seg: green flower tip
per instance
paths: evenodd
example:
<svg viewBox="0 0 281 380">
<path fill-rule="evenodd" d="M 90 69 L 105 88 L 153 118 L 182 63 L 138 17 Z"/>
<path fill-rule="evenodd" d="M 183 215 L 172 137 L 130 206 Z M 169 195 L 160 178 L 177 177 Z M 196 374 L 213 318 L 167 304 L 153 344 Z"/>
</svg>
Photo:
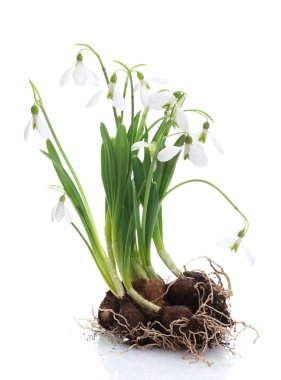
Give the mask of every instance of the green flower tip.
<svg viewBox="0 0 281 380">
<path fill-rule="evenodd" d="M 78 53 L 76 58 L 78 62 L 84 61 L 83 60 L 83 56 L 81 52 Z"/>
<path fill-rule="evenodd" d="M 143 80 L 144 79 L 144 75 L 140 72 L 138 70 L 137 75 L 137 76 L 139 80 Z"/>
<path fill-rule="evenodd" d="M 111 83 L 115 84 L 117 81 L 117 76 L 115 72 L 111 77 L 110 80 Z"/>
<path fill-rule="evenodd" d="M 204 121 L 203 128 L 204 130 L 208 130 L 210 126 L 210 124 L 207 120 L 205 123 Z"/>
<path fill-rule="evenodd" d="M 198 142 L 206 143 L 206 138 L 207 134 L 204 130 L 200 135 L 198 139 L 200 141 Z"/>
<path fill-rule="evenodd" d="M 231 251 L 236 252 L 237 252 L 240 245 L 240 241 L 238 239 L 230 248 Z"/>
<path fill-rule="evenodd" d="M 31 108 L 31 113 L 33 116 L 38 115 L 39 111 L 39 109 L 37 105 L 33 105 Z"/>
<path fill-rule="evenodd" d="M 61 195 L 59 199 L 60 202 L 65 202 L 65 195 Z"/>
</svg>

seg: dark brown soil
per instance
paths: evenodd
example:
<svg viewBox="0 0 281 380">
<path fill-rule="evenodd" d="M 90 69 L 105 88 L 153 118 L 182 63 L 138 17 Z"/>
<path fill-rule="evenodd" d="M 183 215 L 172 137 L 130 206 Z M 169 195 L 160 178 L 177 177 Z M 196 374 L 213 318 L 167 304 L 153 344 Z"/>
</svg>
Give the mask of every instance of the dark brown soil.
<svg viewBox="0 0 281 380">
<path fill-rule="evenodd" d="M 199 271 L 183 272 L 183 276 L 167 286 L 162 280 L 143 279 L 134 281 L 134 289 L 146 299 L 158 305 L 160 309 L 159 314 L 151 314 L 143 310 L 126 294 L 120 301 L 109 290 L 100 306 L 99 315 L 99 322 L 101 326 L 119 336 L 126 338 L 127 342 L 140 346 L 146 344 L 169 349 L 180 349 L 185 348 L 191 352 L 199 352 L 211 346 L 220 344 L 224 345 L 229 335 L 229 330 L 234 324 L 231 318 L 227 300 L 228 294 L 224 288 L 219 276 L 211 276 Z"/>
</svg>

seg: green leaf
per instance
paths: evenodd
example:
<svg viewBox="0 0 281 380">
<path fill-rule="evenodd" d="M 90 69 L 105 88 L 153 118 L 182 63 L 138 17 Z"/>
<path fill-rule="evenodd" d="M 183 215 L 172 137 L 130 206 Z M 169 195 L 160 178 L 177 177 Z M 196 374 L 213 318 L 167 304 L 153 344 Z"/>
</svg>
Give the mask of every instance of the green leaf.
<svg viewBox="0 0 281 380">
<path fill-rule="evenodd" d="M 136 156 L 133 156 L 132 159 L 132 163 L 134 178 L 137 194 L 141 202 L 142 204 L 144 200 L 145 186 L 145 177 L 144 173 L 143 164 L 140 159 Z"/>
<path fill-rule="evenodd" d="M 141 111 L 139 111 L 134 118 L 134 120 L 130 127 L 128 131 L 128 140 L 131 146 L 135 141 L 136 143 L 136 139 L 137 131 L 139 123 Z"/>
<path fill-rule="evenodd" d="M 102 178 L 106 194 L 108 200 L 108 204 L 111 211 L 112 212 L 116 195 L 116 190 L 117 192 L 116 185 L 116 161 L 112 141 L 108 133 L 106 126 L 101 122 L 100 129 L 101 135 L 103 142 L 101 150 L 101 170 Z"/>
<path fill-rule="evenodd" d="M 153 235 L 154 228 L 157 217 L 159 205 L 159 198 L 158 194 L 157 185 L 155 182 L 152 182 L 150 192 L 148 203 L 146 219 L 146 229 L 145 234 L 146 252 L 150 251 L 151 240 Z"/>
</svg>

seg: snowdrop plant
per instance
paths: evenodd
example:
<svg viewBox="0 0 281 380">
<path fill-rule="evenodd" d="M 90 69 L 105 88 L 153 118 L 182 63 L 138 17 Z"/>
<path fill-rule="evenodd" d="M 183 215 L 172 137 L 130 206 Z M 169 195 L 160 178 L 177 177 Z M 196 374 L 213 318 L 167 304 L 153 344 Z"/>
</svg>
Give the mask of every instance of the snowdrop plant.
<svg viewBox="0 0 281 380">
<path fill-rule="evenodd" d="M 31 110 L 33 127 L 46 139 L 46 147 L 42 152 L 49 160 L 57 175 L 60 185 L 54 188 L 62 192 L 59 202 L 52 211 L 52 220 L 59 222 L 64 219 L 73 227 L 91 254 L 104 280 L 112 292 L 120 298 L 126 293 L 144 308 L 157 312 L 160 307 L 144 298 L 132 287 L 132 280 L 140 278 L 159 278 L 152 264 L 151 250 L 153 245 L 163 261 L 176 277 L 182 276 L 183 269 L 179 268 L 168 253 L 164 243 L 164 223 L 162 209 L 165 198 L 180 186 L 195 182 L 204 183 L 219 192 L 244 219 L 243 240 L 248 229 L 248 221 L 233 202 L 216 186 L 208 181 L 196 179 L 190 179 L 171 187 L 171 182 L 182 151 L 184 159 L 188 159 L 198 166 L 207 165 L 207 160 L 203 148 L 210 125 L 213 120 L 207 113 L 201 110 L 185 110 L 183 106 L 186 99 L 186 93 L 182 91 L 168 91 L 164 89 L 151 94 L 150 87 L 143 74 L 137 70 L 141 65 L 136 65 L 131 68 L 119 61 L 114 61 L 117 66 L 113 75 L 109 77 L 105 66 L 100 56 L 90 45 L 78 44 L 79 49 L 76 64 L 66 71 L 61 78 L 62 86 L 72 77 L 75 84 L 80 86 L 89 81 L 95 84 L 99 82 L 93 72 L 84 66 L 82 51 L 91 53 L 96 57 L 105 81 L 105 87 L 96 93 L 87 106 L 96 105 L 103 95 L 111 101 L 114 127 L 100 123 L 101 146 L 101 176 L 105 194 L 104 227 L 106 247 L 102 244 L 86 194 L 77 174 L 65 152 L 45 109 L 42 99 L 34 83 L 30 81 L 35 103 Z M 186 116 L 188 112 L 197 113 L 199 118 L 204 118 L 203 129 L 197 142 L 190 134 L 191 127 Z M 140 81 L 140 94 L 142 107 L 138 105 L 134 95 L 136 81 Z M 72 220 L 65 204 L 66 198 L 71 203 L 76 215 Z M 176 140 L 173 145 L 167 145 L 167 139 L 176 135 Z M 39 110 L 45 118 L 44 124 L 38 121 Z M 229 247 L 235 252 L 242 243 L 237 241 L 235 246 Z M 154 116 L 154 110 L 157 117 L 152 123 L 148 121 L 148 116 Z M 139 158 L 138 151 L 143 148 L 143 159 Z M 128 115 L 127 125 L 123 119 Z M 124 79 L 122 87 L 120 77 Z M 118 89 L 117 86 L 117 69 L 118 71 Z"/>
</svg>

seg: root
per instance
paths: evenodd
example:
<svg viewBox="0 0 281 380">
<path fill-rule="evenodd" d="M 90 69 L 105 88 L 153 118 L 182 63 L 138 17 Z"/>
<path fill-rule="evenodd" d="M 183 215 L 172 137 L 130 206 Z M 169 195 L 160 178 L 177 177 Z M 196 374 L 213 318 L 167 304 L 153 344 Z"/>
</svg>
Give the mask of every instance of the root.
<svg viewBox="0 0 281 380">
<path fill-rule="evenodd" d="M 191 353 L 195 359 L 201 359 L 201 355 L 206 352 L 209 348 L 216 346 L 222 346 L 234 355 L 235 355 L 234 347 L 236 338 L 246 329 L 252 329 L 256 334 L 255 342 L 258 337 L 258 333 L 254 327 L 243 322 L 237 322 L 232 319 L 230 315 L 230 311 L 229 298 L 232 294 L 230 279 L 221 266 L 217 264 L 206 256 L 201 256 L 209 262 L 209 270 L 204 272 L 199 270 L 194 271 L 202 277 L 194 287 L 197 290 L 199 302 L 198 308 L 190 318 L 183 318 L 172 321 L 168 327 L 163 325 L 159 319 L 147 322 L 146 325 L 139 323 L 136 327 L 132 327 L 124 316 L 115 312 L 111 309 L 99 309 L 103 311 L 111 312 L 115 322 L 111 329 L 107 330 L 100 326 L 97 317 L 94 316 L 84 328 L 90 332 L 91 339 L 98 335 L 103 335 L 112 341 L 127 344 L 131 348 L 135 347 L 145 349 L 155 347 L 167 350 L 184 350 L 186 354 Z M 227 307 L 225 309 L 220 307 L 215 303 L 221 300 L 226 303 Z M 223 287 L 226 282 L 226 288 Z"/>
</svg>

